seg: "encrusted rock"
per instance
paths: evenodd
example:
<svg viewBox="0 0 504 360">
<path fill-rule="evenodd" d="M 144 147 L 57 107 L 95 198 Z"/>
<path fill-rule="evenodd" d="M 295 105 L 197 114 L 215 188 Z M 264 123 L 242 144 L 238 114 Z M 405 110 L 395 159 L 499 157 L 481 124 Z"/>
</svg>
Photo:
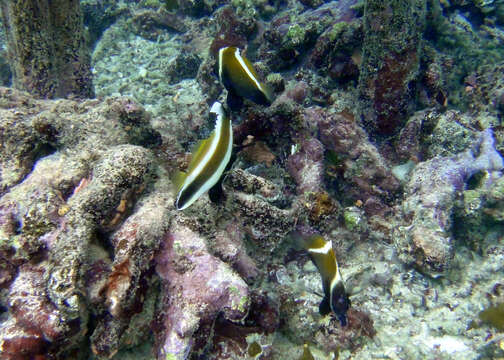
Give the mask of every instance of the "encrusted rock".
<svg viewBox="0 0 504 360">
<path fill-rule="evenodd" d="M 263 35 L 267 42 L 262 46 L 261 57 L 266 59 L 267 63 L 273 70 L 284 69 L 293 65 L 300 59 L 302 54 L 314 44 L 320 34 L 331 25 L 355 17 L 355 12 L 350 8 L 357 2 L 354 0 L 346 0 L 335 2 L 329 2 L 315 9 L 311 9 L 298 14 L 296 13 L 295 8 L 291 8 L 287 11 L 279 13 L 272 21 L 270 26 Z"/>
<path fill-rule="evenodd" d="M 4 117 L 24 126 L 24 128 L 14 126 L 8 120 L 1 125 L 13 129 L 11 146 L 15 149 L 17 142 L 24 144 L 23 134 L 36 134 L 25 143 L 28 150 L 46 146 L 51 154 L 25 151 L 10 153 L 11 158 L 3 158 L 2 171 L 30 172 L 14 181 L 2 176 L 4 188 L 10 189 L 0 200 L 0 285 L 4 290 L 0 295 L 0 302 L 7 305 L 4 316 L 11 322 L 0 323 L 0 341 L 4 349 L 24 354 L 29 358 L 44 356 L 59 358 L 78 358 L 75 351 L 86 349 L 85 335 L 90 314 L 95 308 L 88 308 L 87 286 L 91 303 L 98 308 L 104 305 L 100 292 L 105 285 L 105 277 L 98 273 L 93 279 L 88 269 L 104 273 L 118 268 L 115 263 L 111 263 L 105 250 L 108 233 L 118 227 L 131 213 L 135 203 L 151 182 L 154 167 L 150 149 L 127 143 L 138 141 L 147 145 L 156 137 L 147 140 L 142 129 L 154 134 L 143 109 L 128 99 L 91 100 L 82 102 L 65 100 L 50 101 L 32 100 L 22 93 L 0 88 Z M 138 279 L 137 270 L 145 273 L 156 244 L 148 243 L 154 247 L 143 253 L 132 243 L 131 274 Z M 116 296 L 125 308 L 131 309 L 140 296 L 138 292 L 130 291 L 131 298 L 126 299 L 121 295 Z M 10 164 L 22 164 L 24 158 L 26 162 L 22 167 L 10 169 Z M 20 329 L 15 335 L 11 331 L 13 322 Z M 88 261 L 92 254 L 98 254 L 96 261 Z M 134 289 L 141 287 L 132 279 Z M 117 261 L 125 260 L 118 256 Z"/>
<path fill-rule="evenodd" d="M 6 88 L 0 88 L 0 112 L 2 119 L 0 141 L 3 147 L 0 157 L 1 172 L 0 177 L 0 195 L 12 186 L 20 182 L 31 170 L 36 160 L 62 149 L 81 147 L 80 154 L 76 156 L 92 158 L 101 150 L 115 144 L 130 143 L 147 146 L 159 143 L 159 135 L 148 124 L 149 119 L 143 108 L 127 98 L 110 98 L 102 102 L 97 100 L 77 101 L 66 100 L 46 101 L 34 100 L 25 93 Z M 84 159 L 83 162 L 88 162 L 92 159 Z"/>
<path fill-rule="evenodd" d="M 106 307 L 99 316 L 99 321 L 91 337 L 93 352 L 98 355 L 111 355 L 122 347 L 136 345 L 149 334 L 151 322 L 154 316 L 154 308 L 150 303 L 156 301 L 158 293 L 158 281 L 154 275 L 154 254 L 157 250 L 170 222 L 170 208 L 173 202 L 173 198 L 165 185 L 157 183 L 156 190 L 138 203 L 135 210 L 114 233 L 110 240 L 114 253 L 112 265 L 102 270 L 107 281 L 101 284 L 101 288 L 99 294 L 103 297 Z"/>
<path fill-rule="evenodd" d="M 156 41 L 161 32 L 166 31 L 184 32 L 187 30 L 183 21 L 176 15 L 160 7 L 158 11 L 148 10 L 142 10 L 135 13 L 132 19 L 133 31 L 139 35 L 149 40 Z"/>
<path fill-rule="evenodd" d="M 2 14 L 3 24 L 7 37 L 9 61 L 13 75 L 13 83 L 16 88 L 27 91 L 36 96 L 44 98 L 66 97 L 71 96 L 85 98 L 93 96 L 90 60 L 86 42 L 80 3 L 64 1 L 41 1 L 24 0 L 23 3 L 16 3 L 4 2 L 0 4 Z"/>
<path fill-rule="evenodd" d="M 296 189 L 299 195 L 309 192 L 318 192 L 322 191 L 323 187 L 324 165 L 323 161 L 324 157 L 324 146 L 317 139 L 311 138 L 313 139 L 302 140 L 298 150 L 295 149 L 288 159 L 287 166 L 289 172 L 293 177 L 298 185 Z"/>
<path fill-rule="evenodd" d="M 466 181 L 474 174 L 481 171 L 489 172 L 489 176 L 487 182 L 490 183 L 501 176 L 500 172 L 504 168 L 503 161 L 500 155 L 495 149 L 491 129 L 480 133 L 478 139 L 471 148 L 453 157 L 437 157 L 417 165 L 405 190 L 406 194 L 402 206 L 407 225 L 400 229 L 395 239 L 403 260 L 416 266 L 422 270 L 432 275 L 441 274 L 449 268 L 453 253 L 453 240 L 452 231 L 453 215 L 452 211 L 455 198 L 458 192 L 464 189 Z"/>
<path fill-rule="evenodd" d="M 399 182 L 392 174 L 388 164 L 375 147 L 368 139 L 363 129 L 358 126 L 351 114 L 332 114 L 322 109 L 316 108 L 306 112 L 308 119 L 318 124 L 320 140 L 325 146 L 327 150 L 331 150 L 334 154 L 332 162 L 338 171 L 333 176 L 337 177 L 342 176 L 344 187 L 340 194 L 353 202 L 358 201 L 362 202 L 366 211 L 369 215 L 378 214 L 384 214 L 390 210 L 389 204 L 394 194 L 399 188 Z"/>
<path fill-rule="evenodd" d="M 225 184 L 227 190 L 233 202 L 233 208 L 235 209 L 237 218 L 242 225 L 249 236 L 254 240 L 254 244 L 262 251 L 269 253 L 274 250 L 281 238 L 292 229 L 295 223 L 295 216 L 296 212 L 295 208 L 283 209 L 275 206 L 275 201 L 279 196 L 278 190 L 272 191 L 277 187 L 265 179 L 251 174 L 242 170 L 234 170 L 229 174 Z"/>
<path fill-rule="evenodd" d="M 220 48 L 228 46 L 235 46 L 243 49 L 247 43 L 247 39 L 255 29 L 256 23 L 253 18 L 248 21 L 246 19 L 238 17 L 231 6 L 224 6 L 216 12 L 216 17 L 220 27 L 210 47 L 211 52 L 216 58 Z"/>
<path fill-rule="evenodd" d="M 256 278 L 259 273 L 257 266 L 252 258 L 247 253 L 243 241 L 245 234 L 236 223 L 229 223 L 223 231 L 219 231 L 215 236 L 213 247 L 213 251 L 224 261 L 229 264 L 246 280 L 250 281 Z"/>
<path fill-rule="evenodd" d="M 160 317 L 160 329 L 156 334 L 158 359 L 172 358 L 183 360 L 193 351 L 202 349 L 208 340 L 207 334 L 211 332 L 218 314 L 231 321 L 239 321 L 244 319 L 248 312 L 250 301 L 247 284 L 227 265 L 208 253 L 204 239 L 183 225 L 175 223 L 171 227 L 169 232 L 163 240 L 162 249 L 156 256 L 157 265 L 156 270 L 163 282 L 163 298 L 164 310 Z M 196 332 L 201 332 L 203 336 L 198 337 Z"/>
<path fill-rule="evenodd" d="M 364 17 L 364 37 L 362 63 L 359 81 L 359 90 L 361 102 L 360 114 L 365 125 L 369 131 L 381 134 L 393 134 L 403 125 L 412 108 L 413 102 L 413 95 L 410 89 L 418 74 L 421 54 L 421 40 L 424 29 L 426 16 L 426 7 L 425 2 L 418 0 L 406 3 L 399 2 L 387 3 L 380 0 L 371 0 L 366 2 Z"/>
</svg>

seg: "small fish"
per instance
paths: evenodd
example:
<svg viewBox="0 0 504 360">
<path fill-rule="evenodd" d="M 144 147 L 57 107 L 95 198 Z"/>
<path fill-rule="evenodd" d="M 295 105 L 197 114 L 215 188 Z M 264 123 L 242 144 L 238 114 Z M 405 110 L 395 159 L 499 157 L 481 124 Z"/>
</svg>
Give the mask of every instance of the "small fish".
<svg viewBox="0 0 504 360">
<path fill-rule="evenodd" d="M 215 102 L 211 108 L 210 113 L 216 115 L 216 123 L 215 128 L 209 138 L 202 141 L 196 147 L 186 173 L 182 172 L 177 173 L 174 180 L 177 190 L 177 194 L 175 206 L 178 210 L 182 210 L 188 207 L 196 201 L 200 196 L 206 192 L 216 184 L 222 175 L 231 157 L 233 137 L 232 127 L 230 118 L 226 113 L 221 103 Z"/>
<path fill-rule="evenodd" d="M 299 359 L 300 360 L 315 360 L 309 348 L 308 344 L 305 343 L 303 349 L 303 353 Z"/>
<path fill-rule="evenodd" d="M 316 266 L 321 276 L 324 294 L 324 296 L 319 306 L 319 313 L 324 316 L 328 314 L 332 311 L 338 318 L 342 326 L 347 325 L 347 318 L 346 313 L 350 306 L 350 301 L 348 295 L 345 290 L 343 279 L 340 273 L 336 257 L 333 250 L 331 241 L 326 241 L 321 235 L 317 234 L 305 236 L 297 232 L 292 232 L 290 235 L 297 245 L 308 251 L 311 259 Z"/>
<path fill-rule="evenodd" d="M 248 99 L 258 104 L 269 106 L 273 101 L 273 97 L 271 89 L 265 84 L 260 81 L 258 76 L 252 65 L 246 57 L 241 55 L 239 47 L 224 47 L 219 50 L 219 77 L 222 84 L 228 91 L 228 103 L 240 103 L 240 97 Z"/>
</svg>

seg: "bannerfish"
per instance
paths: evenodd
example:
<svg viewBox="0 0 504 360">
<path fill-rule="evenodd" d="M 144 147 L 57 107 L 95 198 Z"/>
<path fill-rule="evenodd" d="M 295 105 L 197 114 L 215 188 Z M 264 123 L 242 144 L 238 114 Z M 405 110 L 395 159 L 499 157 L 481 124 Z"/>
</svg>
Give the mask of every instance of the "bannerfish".
<svg viewBox="0 0 504 360">
<path fill-rule="evenodd" d="M 346 292 L 342 276 L 341 276 L 335 254 L 333 250 L 331 241 L 326 241 L 321 235 L 317 234 L 308 236 L 304 236 L 297 232 L 291 232 L 291 236 L 297 245 L 307 250 L 311 259 L 316 266 L 321 276 L 324 294 L 324 296 L 319 306 L 319 313 L 324 316 L 332 312 L 336 315 L 342 326 L 347 325 L 347 318 L 346 313 L 350 306 L 350 300 Z"/>
<path fill-rule="evenodd" d="M 305 343 L 303 348 L 303 352 L 299 360 L 315 360 L 315 359 L 310 350 L 308 344 Z"/>
<path fill-rule="evenodd" d="M 215 102 L 210 109 L 210 113 L 216 115 L 216 121 L 215 128 L 208 139 L 203 140 L 196 146 L 190 163 L 186 172 L 178 172 L 175 177 L 174 181 L 177 191 L 175 206 L 178 210 L 182 210 L 188 207 L 196 201 L 200 196 L 206 192 L 216 184 L 222 175 L 231 157 L 233 137 L 231 119 L 220 102 Z"/>
<path fill-rule="evenodd" d="M 269 106 L 273 101 L 273 97 L 271 89 L 265 84 L 260 81 L 258 76 L 251 63 L 245 56 L 241 55 L 240 49 L 236 47 L 224 47 L 219 50 L 219 78 L 224 87 L 228 90 L 228 104 L 231 98 L 236 98 L 237 96 L 248 99 L 258 104 Z"/>
</svg>

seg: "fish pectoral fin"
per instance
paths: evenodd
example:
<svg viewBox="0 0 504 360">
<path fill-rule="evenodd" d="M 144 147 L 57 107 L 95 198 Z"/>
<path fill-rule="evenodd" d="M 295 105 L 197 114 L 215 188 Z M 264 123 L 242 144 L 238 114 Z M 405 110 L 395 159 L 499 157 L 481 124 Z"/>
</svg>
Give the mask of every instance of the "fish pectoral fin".
<svg viewBox="0 0 504 360">
<path fill-rule="evenodd" d="M 171 179 L 175 187 L 177 192 L 179 191 L 187 176 L 187 173 L 186 173 L 182 171 L 176 171 L 172 177 L 172 179 Z"/>
<path fill-rule="evenodd" d="M 325 296 L 319 305 L 319 313 L 323 316 L 325 316 L 331 312 L 330 305 L 328 300 Z"/>
</svg>

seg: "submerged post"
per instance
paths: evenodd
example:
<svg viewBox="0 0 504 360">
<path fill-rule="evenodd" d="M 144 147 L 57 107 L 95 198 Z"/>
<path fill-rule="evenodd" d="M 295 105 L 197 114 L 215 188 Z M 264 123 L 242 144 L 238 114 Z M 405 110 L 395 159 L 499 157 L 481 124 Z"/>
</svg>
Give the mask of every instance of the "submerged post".
<svg viewBox="0 0 504 360">
<path fill-rule="evenodd" d="M 396 132 L 405 121 L 414 105 L 414 87 L 418 73 L 421 53 L 421 44 L 426 18 L 426 0 L 365 0 L 364 29 L 365 34 L 363 48 L 363 54 L 359 82 L 360 113 L 362 121 L 370 134 L 390 135 Z"/>
<path fill-rule="evenodd" d="M 45 98 L 66 97 L 73 96 L 81 98 L 93 97 L 93 92 L 90 65 L 90 56 L 85 42 L 83 22 L 79 0 L 0 0 L 4 28 L 6 32 L 9 61 L 13 75 L 13 86 L 18 89 L 27 91 L 36 96 Z"/>
</svg>

